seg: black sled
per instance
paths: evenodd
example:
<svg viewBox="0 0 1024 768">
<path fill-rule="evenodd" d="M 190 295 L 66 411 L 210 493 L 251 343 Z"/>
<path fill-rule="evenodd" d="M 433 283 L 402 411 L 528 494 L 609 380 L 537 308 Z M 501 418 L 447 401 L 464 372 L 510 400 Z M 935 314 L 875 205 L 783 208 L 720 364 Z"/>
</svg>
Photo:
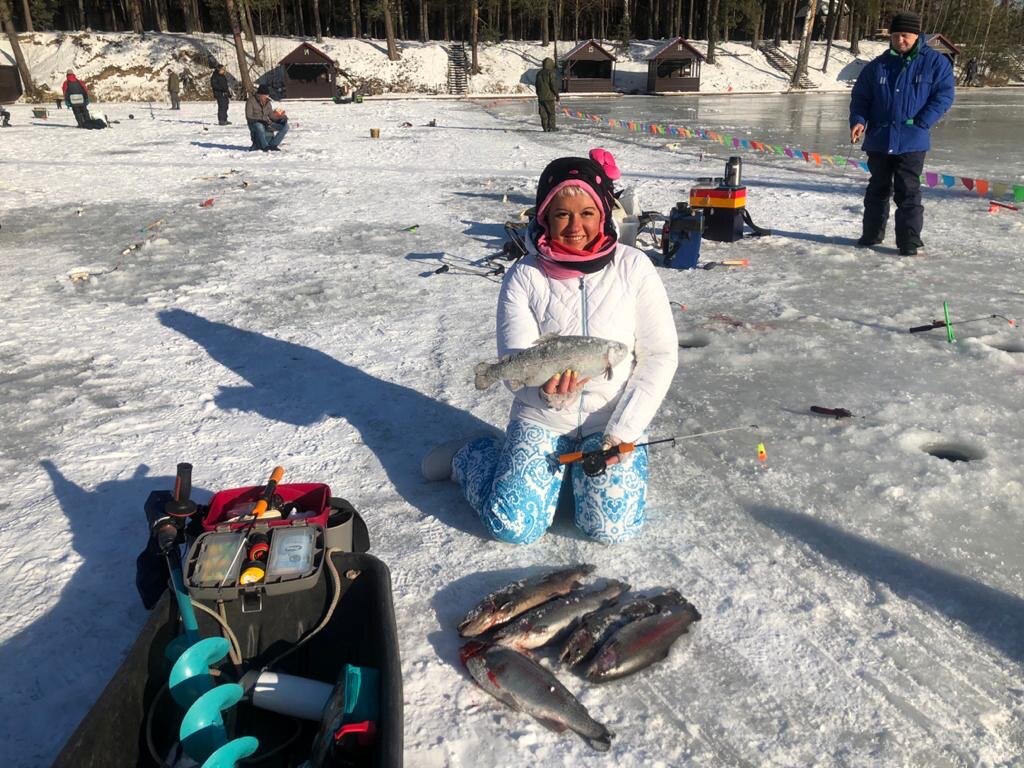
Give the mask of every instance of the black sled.
<svg viewBox="0 0 1024 768">
<path fill-rule="evenodd" d="M 187 503 L 190 466 L 180 465 L 175 494 L 154 492 L 146 504 L 153 537 L 139 558 L 137 582 L 145 603 L 154 610 L 119 669 L 55 759 L 52 768 L 226 768 L 252 765 L 273 768 L 400 768 L 403 754 L 403 701 L 400 662 L 389 569 L 370 553 L 366 524 L 346 500 L 330 498 L 326 486 L 296 485 L 224 491 L 236 502 L 265 496 L 312 507 L 305 521 L 275 520 L 269 526 L 257 521 L 238 528 L 247 540 L 273 542 L 281 531 L 301 532 L 308 527 L 318 559 L 315 572 L 276 578 L 273 567 L 281 560 L 255 560 L 234 566 L 234 575 L 262 562 L 266 569 L 262 583 L 248 584 L 234 576 L 212 589 L 196 587 L 203 573 L 202 550 L 233 527 L 215 522 L 218 493 L 207 508 Z M 187 737 L 182 724 L 192 709 L 179 703 L 181 673 L 171 660 L 197 652 L 199 643 L 228 645 L 237 657 L 193 665 L 191 684 L 198 680 L 214 698 L 237 684 L 244 695 L 213 718 Z M 315 714 L 296 714 L 282 695 L 263 684 L 269 673 L 301 684 L 300 708 L 314 701 Z M 259 741 L 255 750 L 237 760 L 223 757 L 223 750 L 208 755 L 194 745 L 212 739 L 213 746 L 253 743 L 251 737 Z M 192 546 L 182 567 L 176 543 L 188 538 Z M 170 590 L 154 589 L 162 568 L 162 581 Z M 305 692 L 310 687 L 317 689 L 312 699 Z M 191 602 L 180 596 L 191 590 Z"/>
</svg>

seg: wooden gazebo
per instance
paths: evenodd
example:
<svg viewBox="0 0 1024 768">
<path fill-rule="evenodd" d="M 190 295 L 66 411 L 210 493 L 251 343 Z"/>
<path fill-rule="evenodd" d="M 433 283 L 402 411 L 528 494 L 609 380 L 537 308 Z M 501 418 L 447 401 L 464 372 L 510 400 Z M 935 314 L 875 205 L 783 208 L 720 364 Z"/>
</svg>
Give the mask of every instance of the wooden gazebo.
<svg viewBox="0 0 1024 768">
<path fill-rule="evenodd" d="M 562 92 L 613 92 L 613 72 L 615 57 L 593 39 L 589 39 L 577 45 L 561 58 L 562 68 Z"/>
<path fill-rule="evenodd" d="M 307 42 L 303 42 L 279 62 L 281 76 L 278 81 L 282 92 L 278 98 L 286 99 L 313 98 L 330 99 L 334 97 L 338 70 L 336 63 L 325 53 Z"/>
<path fill-rule="evenodd" d="M 951 63 L 955 63 L 955 59 L 960 54 L 960 49 L 941 33 L 924 34 L 926 44 L 933 49 L 947 56 Z"/>
<path fill-rule="evenodd" d="M 16 66 L 0 65 L 0 103 L 11 103 L 17 100 L 23 94 L 23 89 L 19 72 Z"/>
<path fill-rule="evenodd" d="M 676 37 L 664 45 L 648 58 L 647 92 L 652 93 L 691 91 L 700 91 L 700 69 L 704 56 L 682 37 Z"/>
</svg>

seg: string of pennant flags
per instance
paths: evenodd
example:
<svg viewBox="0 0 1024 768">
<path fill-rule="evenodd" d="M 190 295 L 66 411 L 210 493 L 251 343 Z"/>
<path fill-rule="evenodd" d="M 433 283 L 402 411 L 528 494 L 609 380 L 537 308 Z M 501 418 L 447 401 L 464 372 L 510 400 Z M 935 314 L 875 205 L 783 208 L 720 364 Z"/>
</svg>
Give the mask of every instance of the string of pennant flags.
<svg viewBox="0 0 1024 768">
<path fill-rule="evenodd" d="M 660 136 L 676 136 L 687 139 L 695 138 L 713 142 L 728 147 L 776 155 L 839 169 L 854 167 L 869 173 L 868 162 L 840 155 L 830 155 L 746 138 L 742 138 L 701 128 L 691 128 L 660 123 L 608 118 L 562 107 L 562 111 L 566 116 L 632 132 Z M 982 196 L 1002 197 L 1012 195 L 1015 202 L 1024 202 L 1024 184 L 1010 183 L 925 171 L 921 180 L 929 187 L 954 188 L 959 184 L 968 190 Z M 668 148 L 674 148 L 679 145 L 669 143 Z"/>
</svg>

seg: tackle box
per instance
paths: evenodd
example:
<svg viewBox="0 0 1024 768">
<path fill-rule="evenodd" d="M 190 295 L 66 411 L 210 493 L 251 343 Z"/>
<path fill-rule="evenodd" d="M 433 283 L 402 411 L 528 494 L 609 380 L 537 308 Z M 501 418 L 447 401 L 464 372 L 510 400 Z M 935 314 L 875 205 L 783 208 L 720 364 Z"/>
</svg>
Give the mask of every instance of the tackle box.
<svg viewBox="0 0 1024 768">
<path fill-rule="evenodd" d="M 302 522 L 327 528 L 330 511 L 330 488 L 325 484 L 317 483 L 278 484 L 274 494 L 280 497 L 284 505 L 295 503 L 299 515 L 287 518 L 268 518 L 258 523 L 272 528 Z M 262 496 L 265 490 L 263 486 L 251 486 L 220 491 L 211 498 L 208 511 L 202 523 L 203 531 L 208 532 L 223 530 L 238 530 L 248 527 L 250 520 L 230 521 L 235 516 L 250 511 Z"/>
<path fill-rule="evenodd" d="M 263 593 L 269 596 L 306 590 L 315 586 L 321 577 L 325 553 L 327 549 L 325 530 L 322 526 L 302 520 L 279 525 L 257 522 L 252 528 L 215 530 L 201 534 L 190 546 L 185 565 L 184 582 L 191 596 L 196 599 L 232 601 L 240 598 L 254 605 L 253 610 L 258 610 Z M 262 577 L 251 583 L 241 583 L 242 574 L 251 568 L 262 571 Z M 250 555 L 257 541 L 270 547 L 263 547 L 262 560 L 254 560 Z"/>
</svg>

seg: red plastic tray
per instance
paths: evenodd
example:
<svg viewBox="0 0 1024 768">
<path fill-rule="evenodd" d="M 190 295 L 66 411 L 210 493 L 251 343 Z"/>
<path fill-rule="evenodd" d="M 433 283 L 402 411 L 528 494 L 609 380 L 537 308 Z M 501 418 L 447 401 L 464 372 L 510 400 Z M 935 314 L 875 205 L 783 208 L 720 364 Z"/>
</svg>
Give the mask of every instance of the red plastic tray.
<svg viewBox="0 0 1024 768">
<path fill-rule="evenodd" d="M 316 515 L 300 518 L 301 522 L 308 524 L 318 524 L 326 529 L 330 508 L 330 490 L 327 485 L 318 483 L 279 484 L 274 492 L 286 502 L 296 502 L 300 512 L 316 511 Z M 265 486 L 251 486 L 224 490 L 216 493 L 211 500 L 208 513 L 202 523 L 205 532 L 212 531 L 223 525 L 222 521 L 233 515 L 228 514 L 232 507 L 240 504 L 253 503 L 259 500 L 264 490 Z M 300 520 L 273 518 L 261 522 L 273 527 L 290 525 Z M 249 525 L 248 521 L 228 524 L 228 530 L 235 530 Z"/>
</svg>

